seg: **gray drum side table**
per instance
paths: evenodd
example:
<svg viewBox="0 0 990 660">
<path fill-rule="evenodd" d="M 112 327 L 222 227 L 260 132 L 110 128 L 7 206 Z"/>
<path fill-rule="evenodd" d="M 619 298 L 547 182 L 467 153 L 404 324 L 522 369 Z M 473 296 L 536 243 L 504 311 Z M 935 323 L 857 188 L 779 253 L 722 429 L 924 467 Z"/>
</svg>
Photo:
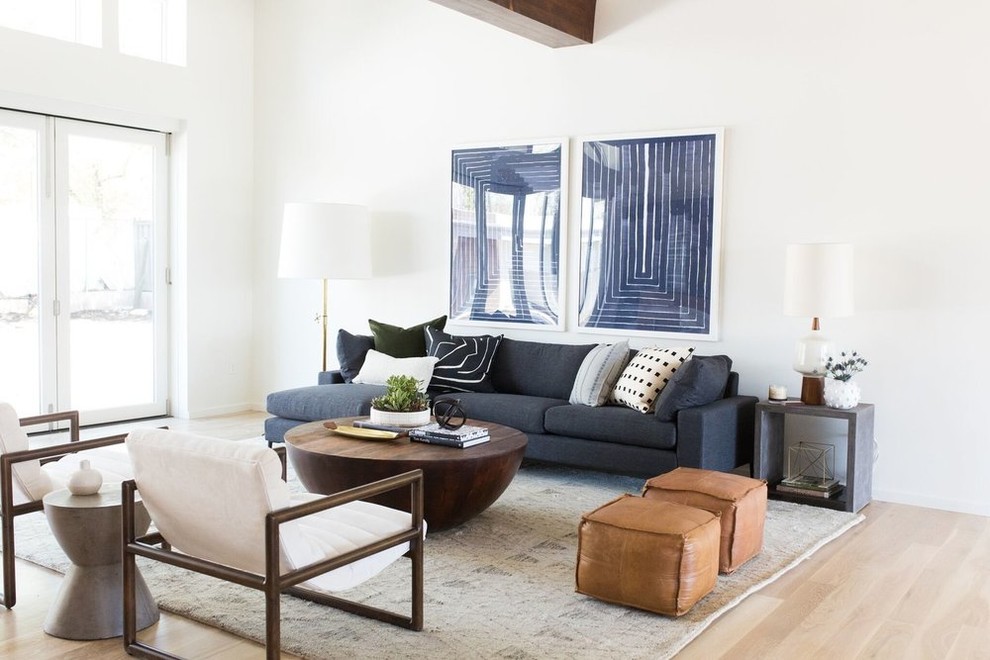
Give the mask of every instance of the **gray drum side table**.
<svg viewBox="0 0 990 660">
<path fill-rule="evenodd" d="M 768 480 L 768 496 L 772 498 L 854 512 L 858 511 L 872 500 L 874 418 L 874 405 L 863 402 L 854 408 L 842 410 L 790 401 L 786 404 L 761 402 L 756 405 L 756 418 L 753 477 Z M 846 420 L 848 426 L 847 443 L 846 481 L 844 489 L 831 498 L 818 498 L 779 492 L 774 488 L 784 477 L 784 455 L 785 419 L 786 415 L 795 415 Z"/>
<path fill-rule="evenodd" d="M 82 496 L 73 495 L 66 489 L 54 491 L 43 498 L 45 514 L 56 539 L 72 563 L 65 576 L 44 624 L 44 632 L 57 637 L 78 640 L 103 639 L 123 635 L 122 522 L 122 514 L 120 484 L 103 486 L 97 494 Z M 159 620 L 159 610 L 139 571 L 137 576 L 137 628 L 142 629 L 152 625 Z M 151 520 L 139 501 L 136 508 L 139 535 L 147 530 Z"/>
</svg>

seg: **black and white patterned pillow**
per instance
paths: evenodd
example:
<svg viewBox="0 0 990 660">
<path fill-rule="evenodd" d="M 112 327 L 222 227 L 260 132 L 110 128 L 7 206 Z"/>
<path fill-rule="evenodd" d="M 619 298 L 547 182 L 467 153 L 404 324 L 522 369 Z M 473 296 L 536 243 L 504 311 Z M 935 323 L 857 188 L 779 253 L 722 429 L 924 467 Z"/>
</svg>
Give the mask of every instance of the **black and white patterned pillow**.
<svg viewBox="0 0 990 660">
<path fill-rule="evenodd" d="M 424 330 L 428 355 L 439 358 L 434 368 L 430 389 L 441 392 L 494 392 L 489 376 L 492 363 L 503 335 L 455 336 L 428 326 Z"/>
<path fill-rule="evenodd" d="M 611 401 L 634 409 L 648 414 L 654 408 L 657 398 L 679 367 L 690 358 L 694 351 L 694 347 L 663 348 L 653 347 L 639 350 L 622 372 L 612 392 Z"/>
</svg>

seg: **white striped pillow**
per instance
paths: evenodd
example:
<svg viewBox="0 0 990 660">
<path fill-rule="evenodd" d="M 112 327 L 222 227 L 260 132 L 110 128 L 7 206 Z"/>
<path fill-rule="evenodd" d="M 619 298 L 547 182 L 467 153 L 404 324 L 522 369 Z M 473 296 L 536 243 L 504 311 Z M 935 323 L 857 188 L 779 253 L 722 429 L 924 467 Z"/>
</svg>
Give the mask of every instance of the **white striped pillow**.
<svg viewBox="0 0 990 660">
<path fill-rule="evenodd" d="M 573 404 L 597 407 L 605 404 L 628 359 L 629 350 L 628 341 L 623 340 L 614 344 L 601 344 L 592 349 L 583 360 L 575 379 L 569 401 Z"/>
</svg>

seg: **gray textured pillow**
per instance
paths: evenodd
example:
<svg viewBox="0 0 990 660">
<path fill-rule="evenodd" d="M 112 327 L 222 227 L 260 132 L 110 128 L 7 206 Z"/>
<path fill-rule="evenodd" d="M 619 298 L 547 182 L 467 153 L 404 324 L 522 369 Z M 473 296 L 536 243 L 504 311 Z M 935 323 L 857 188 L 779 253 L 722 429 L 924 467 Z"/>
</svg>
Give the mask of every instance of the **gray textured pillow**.
<svg viewBox="0 0 990 660">
<path fill-rule="evenodd" d="M 584 359 L 575 379 L 569 400 L 571 404 L 583 405 L 597 407 L 605 404 L 629 357 L 628 342 L 624 340 L 610 345 L 602 344 L 592 349 Z"/>
<path fill-rule="evenodd" d="M 675 372 L 670 381 L 660 394 L 656 404 L 656 415 L 662 421 L 673 421 L 679 410 L 711 403 L 723 397 L 733 361 L 726 355 L 710 356 L 699 356 L 695 355 Z"/>
</svg>

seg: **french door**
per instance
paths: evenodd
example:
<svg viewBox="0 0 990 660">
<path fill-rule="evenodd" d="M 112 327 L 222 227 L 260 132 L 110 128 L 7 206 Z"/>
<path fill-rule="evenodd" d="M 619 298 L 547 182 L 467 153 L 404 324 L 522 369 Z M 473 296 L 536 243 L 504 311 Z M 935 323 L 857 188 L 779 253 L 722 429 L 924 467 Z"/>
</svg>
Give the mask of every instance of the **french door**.
<svg viewBox="0 0 990 660">
<path fill-rule="evenodd" d="M 166 283 L 167 187 L 166 136 L 162 133 L 0 110 L 0 400 L 11 402 L 22 416 L 53 410 L 79 409 L 84 423 L 96 423 L 165 414 L 167 394 L 167 306 Z"/>
</svg>

